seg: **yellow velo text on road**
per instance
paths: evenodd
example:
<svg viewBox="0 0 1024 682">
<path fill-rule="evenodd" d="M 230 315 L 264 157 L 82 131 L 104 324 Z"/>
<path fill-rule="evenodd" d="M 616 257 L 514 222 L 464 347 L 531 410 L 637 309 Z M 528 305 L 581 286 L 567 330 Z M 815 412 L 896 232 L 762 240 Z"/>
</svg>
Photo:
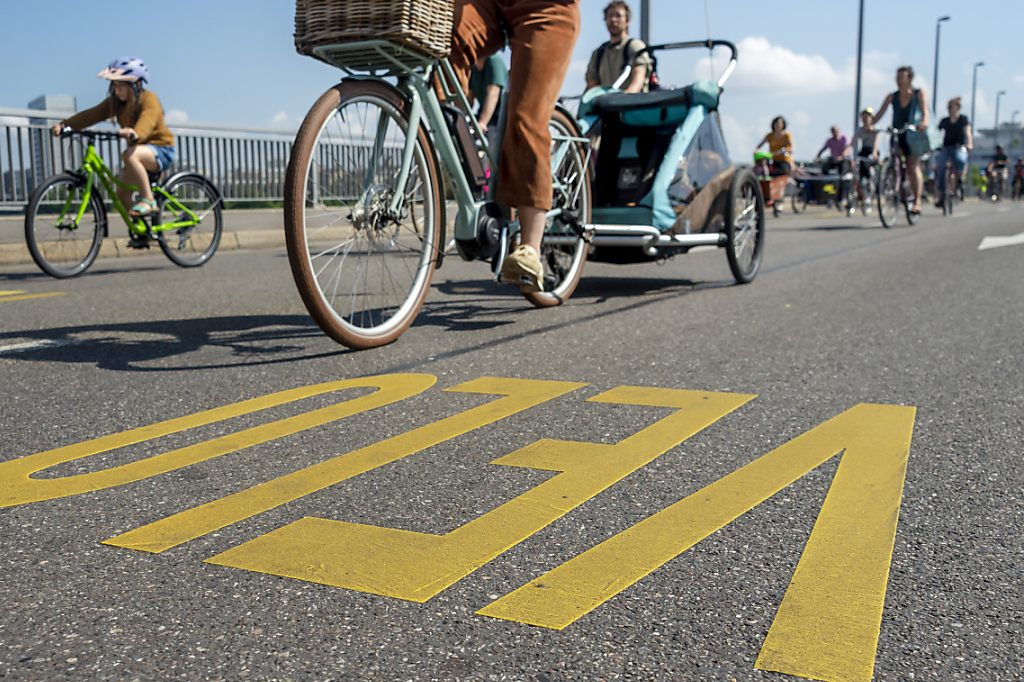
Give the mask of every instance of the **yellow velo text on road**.
<svg viewBox="0 0 1024 682">
<path fill-rule="evenodd" d="M 0 290 L 0 303 L 50 298 L 66 295 L 64 292 L 45 292 L 32 294 L 21 290 Z"/>
<path fill-rule="evenodd" d="M 914 407 L 860 403 L 592 548 L 518 587 L 477 611 L 479 615 L 553 629 L 564 629 L 826 462 L 839 456 L 839 465 L 813 529 L 755 663 L 759 669 L 820 679 L 870 680 L 872 674 L 915 416 Z M 615 444 L 543 438 L 523 444 L 490 464 L 555 472 L 544 482 L 448 532 L 428 534 L 315 517 L 300 518 L 206 559 L 208 563 L 423 603 L 755 398 L 746 394 L 620 385 L 590 398 L 588 402 L 649 407 L 671 412 Z M 332 382 L 291 389 L 0 463 L 0 506 L 23 505 L 130 484 L 417 396 L 435 385 L 436 377 L 426 374 L 394 374 Z M 102 541 L 106 545 L 157 554 L 543 404 L 587 386 L 576 382 L 482 377 L 444 390 L 491 397 L 478 405 L 405 432 L 182 511 Z M 34 476 L 54 466 L 330 392 L 340 394 L 334 404 L 99 471 L 54 478 Z"/>
</svg>

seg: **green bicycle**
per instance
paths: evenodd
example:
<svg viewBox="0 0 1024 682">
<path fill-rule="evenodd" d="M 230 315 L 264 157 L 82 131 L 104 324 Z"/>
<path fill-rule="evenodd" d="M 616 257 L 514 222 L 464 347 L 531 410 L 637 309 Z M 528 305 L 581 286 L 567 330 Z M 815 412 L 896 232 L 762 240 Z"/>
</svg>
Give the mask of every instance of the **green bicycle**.
<svg viewBox="0 0 1024 682">
<path fill-rule="evenodd" d="M 94 141 L 120 139 L 116 133 L 97 131 L 75 131 L 65 128 L 60 137 L 86 140 L 80 169 L 50 177 L 32 192 L 26 211 L 25 224 L 26 242 L 33 260 L 46 273 L 57 278 L 73 277 L 86 271 L 98 256 L 103 240 L 109 233 L 108 215 L 96 178 L 114 207 L 129 227 L 129 234 L 138 241 L 155 240 L 169 260 L 182 267 L 196 267 L 204 264 L 213 256 L 219 244 L 223 226 L 221 194 L 209 180 L 195 172 L 178 172 L 160 183 L 160 173 L 149 174 L 158 210 L 142 218 L 129 212 L 116 194 L 117 186 L 137 192 L 138 188 L 120 181 L 97 153 Z"/>
</svg>

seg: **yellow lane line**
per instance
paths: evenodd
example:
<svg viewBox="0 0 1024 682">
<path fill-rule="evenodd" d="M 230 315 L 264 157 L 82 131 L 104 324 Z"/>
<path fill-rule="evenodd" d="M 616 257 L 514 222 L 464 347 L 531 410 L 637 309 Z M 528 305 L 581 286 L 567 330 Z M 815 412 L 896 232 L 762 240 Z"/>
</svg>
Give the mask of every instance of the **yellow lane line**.
<svg viewBox="0 0 1024 682">
<path fill-rule="evenodd" d="M 330 459 L 273 480 L 173 515 L 109 539 L 104 544 L 158 553 L 390 463 L 561 396 L 586 385 L 578 383 L 484 377 L 446 390 L 457 392 L 498 395 L 503 397 L 416 429 Z"/>
<path fill-rule="evenodd" d="M 621 386 L 591 399 L 596 402 L 674 408 L 678 411 L 614 445 L 544 439 L 497 459 L 494 464 L 562 472 L 497 508 L 443 536 L 316 518 L 302 519 L 210 558 L 209 563 L 298 579 L 423 603 L 575 508 L 752 399 L 749 395 Z"/>
<path fill-rule="evenodd" d="M 424 391 L 437 381 L 434 376 L 422 374 L 398 374 L 325 383 L 282 391 L 182 417 L 0 463 L 0 508 L 81 494 L 123 485 L 172 471 L 378 407 L 400 401 Z M 57 478 L 35 479 L 32 475 L 51 467 L 186 430 L 290 403 L 302 399 L 337 391 L 358 388 L 375 388 L 374 392 L 303 414 L 237 432 L 126 464 L 95 472 Z"/>
<path fill-rule="evenodd" d="M 56 297 L 66 295 L 65 292 L 51 292 L 32 294 L 24 294 L 24 292 L 0 292 L 0 303 L 48 298 Z"/>
<path fill-rule="evenodd" d="M 873 669 L 891 555 L 915 415 L 913 407 L 859 404 L 521 587 L 477 612 L 483 615 L 556 629 L 564 628 L 844 450 L 840 466 L 792 582 L 756 664 L 758 668 L 819 679 L 869 680 Z"/>
</svg>

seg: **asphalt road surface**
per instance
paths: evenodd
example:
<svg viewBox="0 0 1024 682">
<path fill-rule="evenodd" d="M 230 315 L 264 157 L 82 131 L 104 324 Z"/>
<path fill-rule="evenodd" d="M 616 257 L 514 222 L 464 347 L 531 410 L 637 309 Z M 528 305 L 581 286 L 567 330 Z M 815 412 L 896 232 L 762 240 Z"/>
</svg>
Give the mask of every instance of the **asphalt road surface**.
<svg viewBox="0 0 1024 682">
<path fill-rule="evenodd" d="M 0 270 L 0 585 L 0 677 L 15 679 L 747 679 L 1020 680 L 1024 666 L 1024 505 L 1024 243 L 978 250 L 983 238 L 1024 232 L 1024 206 L 967 204 L 950 220 L 928 215 L 913 227 L 879 228 L 876 220 L 819 211 L 769 220 L 766 262 L 753 284 L 734 286 L 722 251 L 695 252 L 657 265 L 588 265 L 576 297 L 558 309 L 534 310 L 516 293 L 491 283 L 485 265 L 448 259 L 416 324 L 391 347 L 355 353 L 337 346 L 312 324 L 298 300 L 283 250 L 223 252 L 200 270 L 180 270 L 159 256 L 99 262 L 82 278 L 57 282 L 24 265 Z"/>
</svg>

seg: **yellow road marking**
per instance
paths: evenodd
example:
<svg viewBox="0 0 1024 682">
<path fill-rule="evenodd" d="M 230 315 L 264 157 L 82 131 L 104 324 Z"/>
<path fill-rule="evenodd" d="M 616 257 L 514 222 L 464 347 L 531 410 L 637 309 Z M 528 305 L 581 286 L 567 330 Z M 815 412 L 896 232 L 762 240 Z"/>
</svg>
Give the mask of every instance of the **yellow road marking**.
<svg viewBox="0 0 1024 682">
<path fill-rule="evenodd" d="M 27 294 L 22 291 L 5 291 L 0 293 L 0 303 L 48 298 L 66 295 L 64 292 L 49 292 L 33 294 Z"/>
<path fill-rule="evenodd" d="M 424 391 L 436 382 L 436 377 L 424 374 L 396 374 L 375 377 L 337 381 L 283 391 L 202 412 L 0 463 L 0 508 L 86 493 L 131 483 L 204 461 L 408 398 Z M 355 388 L 374 388 L 374 392 L 306 413 L 222 436 L 214 439 L 101 471 L 50 479 L 33 479 L 31 475 L 51 467 L 182 431 L 323 394 Z"/>
<path fill-rule="evenodd" d="M 915 415 L 913 407 L 860 404 L 835 417 L 477 611 L 483 615 L 556 629 L 565 627 L 844 450 L 837 473 L 803 555 L 756 664 L 758 668 L 820 679 L 869 680 L 873 669 L 889 567 Z"/>
<path fill-rule="evenodd" d="M 426 601 L 602 491 L 752 399 L 749 395 L 621 386 L 591 399 L 597 402 L 674 408 L 678 411 L 614 445 L 543 439 L 496 460 L 494 464 L 562 472 L 522 495 L 445 535 L 434 535 L 317 518 L 304 518 L 206 560 L 210 563 L 271 574 L 419 602 Z"/>
<path fill-rule="evenodd" d="M 455 392 L 502 395 L 503 397 L 430 424 L 359 449 L 200 506 L 179 513 L 106 540 L 104 544 L 158 553 L 364 473 L 566 394 L 586 385 L 578 383 L 484 377 L 446 390 Z"/>
</svg>

